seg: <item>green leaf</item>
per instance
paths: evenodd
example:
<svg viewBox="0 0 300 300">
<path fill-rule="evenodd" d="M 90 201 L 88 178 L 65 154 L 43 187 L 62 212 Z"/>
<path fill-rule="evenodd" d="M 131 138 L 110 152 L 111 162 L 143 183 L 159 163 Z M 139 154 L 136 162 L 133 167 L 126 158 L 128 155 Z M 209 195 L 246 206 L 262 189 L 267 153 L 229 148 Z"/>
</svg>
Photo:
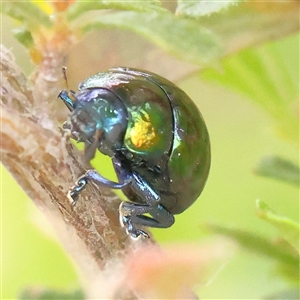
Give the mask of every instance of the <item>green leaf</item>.
<svg viewBox="0 0 300 300">
<path fill-rule="evenodd" d="M 22 26 L 23 27 L 20 27 L 13 29 L 13 33 L 16 39 L 23 45 L 27 48 L 29 48 L 33 46 L 34 45 L 34 41 L 32 36 L 30 32 L 26 28 Z"/>
<path fill-rule="evenodd" d="M 297 117 L 297 100 L 299 96 L 299 82 L 293 77 L 297 76 L 297 64 L 292 65 L 292 70 L 287 65 L 286 60 L 280 52 L 276 44 L 266 45 L 257 49 L 249 49 L 222 61 L 221 70 L 208 69 L 202 73 L 202 78 L 208 80 L 218 82 L 247 96 L 266 111 L 276 120 L 280 135 L 294 142 L 298 142 L 299 132 L 299 121 Z"/>
<path fill-rule="evenodd" d="M 284 300 L 297 300 L 300 298 L 299 289 L 292 289 L 290 290 L 286 290 L 279 292 L 273 294 L 262 298 L 262 299 L 267 300 L 279 300 L 277 299 Z"/>
<path fill-rule="evenodd" d="M 15 19 L 20 21 L 24 24 L 27 25 L 32 28 L 35 27 L 39 27 L 42 25 L 49 27 L 51 26 L 51 22 L 49 16 L 45 13 L 35 4 L 31 2 L 12 1 L 8 1 L 6 2 L 2 2 L 1 9 L 1 13 L 5 14 Z"/>
<path fill-rule="evenodd" d="M 34 300 L 83 300 L 86 298 L 85 297 L 82 290 L 76 290 L 72 292 L 68 293 L 59 292 L 54 290 L 46 290 L 35 288 L 31 288 L 33 289 L 27 289 L 23 291 L 20 295 L 18 299 L 21 300 L 29 300 L 27 299 Z"/>
<path fill-rule="evenodd" d="M 216 225 L 210 225 L 207 227 L 216 233 L 224 235 L 234 240 L 241 246 L 252 253 L 255 253 L 266 257 L 269 259 L 273 259 L 277 265 L 277 269 L 281 275 L 285 277 L 290 281 L 298 283 L 299 279 L 299 256 L 295 250 L 285 243 L 274 243 L 267 240 L 267 239 L 252 233 L 236 229 L 232 229 Z"/>
<path fill-rule="evenodd" d="M 178 5 L 176 10 L 176 14 L 181 15 L 197 18 L 202 16 L 207 15 L 218 12 L 231 6 L 239 3 L 245 1 L 243 0 L 239 0 L 217 1 L 212 1 L 210 2 L 206 0 L 198 0 L 190 1 L 182 0 L 178 0 Z"/>
<path fill-rule="evenodd" d="M 299 32 L 299 20 L 298 3 L 290 1 L 272 1 L 272 5 L 265 5 L 256 1 L 249 1 L 236 5 L 232 6 L 228 9 L 224 9 L 218 12 L 201 18 L 201 25 L 211 30 L 219 36 L 224 42 L 226 55 L 231 54 L 235 54 L 243 49 L 259 45 L 266 42 L 284 38 L 293 34 Z M 209 2 L 222 2 L 220 1 L 206 1 Z M 297 45 L 300 43 L 297 40 Z M 296 56 L 296 61 L 298 61 Z"/>
<path fill-rule="evenodd" d="M 252 233 L 236 229 L 232 229 L 216 225 L 209 225 L 208 228 L 216 233 L 224 235 L 234 240 L 239 244 L 248 250 L 255 253 L 266 256 L 277 261 L 287 265 L 298 270 L 299 258 L 298 256 L 294 255 L 284 247 L 280 245 L 277 246 L 273 243 L 269 241 L 265 238 Z"/>
<path fill-rule="evenodd" d="M 147 13 L 128 11 L 108 14 L 83 20 L 78 26 L 85 31 L 106 27 L 115 27 L 130 30 L 139 34 L 156 44 L 169 53 L 186 61 L 202 65 L 221 55 L 220 45 L 216 36 L 204 28 L 196 21 L 177 17 L 168 12 L 157 12 Z"/>
<path fill-rule="evenodd" d="M 258 175 L 275 179 L 287 182 L 287 183 L 292 184 L 299 187 L 299 176 L 300 170 L 298 166 L 287 160 L 283 158 L 276 156 L 267 156 L 261 160 L 255 170 L 255 173 Z"/>
<path fill-rule="evenodd" d="M 146 0 L 140 1 L 124 0 L 122 1 L 108 0 L 88 1 L 78 1 L 73 4 L 68 10 L 68 19 L 73 20 L 80 16 L 84 13 L 90 11 L 100 10 L 105 9 L 126 10 L 130 10 L 139 12 L 154 11 L 162 11 L 166 10 L 162 8 L 160 1 L 156 0 Z"/>
<path fill-rule="evenodd" d="M 257 207 L 256 212 L 259 217 L 265 220 L 274 226 L 279 232 L 281 237 L 286 241 L 299 253 L 299 235 L 300 231 L 299 224 L 293 221 L 288 218 L 275 214 L 265 203 L 259 200 L 257 200 L 256 205 Z"/>
</svg>

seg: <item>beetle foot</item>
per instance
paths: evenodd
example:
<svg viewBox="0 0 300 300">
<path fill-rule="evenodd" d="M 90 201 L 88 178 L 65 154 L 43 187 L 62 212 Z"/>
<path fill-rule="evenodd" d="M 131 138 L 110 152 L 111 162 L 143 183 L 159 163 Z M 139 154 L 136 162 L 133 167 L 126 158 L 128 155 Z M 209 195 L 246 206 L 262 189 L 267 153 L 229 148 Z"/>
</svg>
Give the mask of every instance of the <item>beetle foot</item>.
<svg viewBox="0 0 300 300">
<path fill-rule="evenodd" d="M 122 216 L 120 213 L 120 221 L 123 227 L 124 226 L 126 228 L 126 232 L 131 235 L 131 237 L 135 239 L 139 237 L 140 235 L 144 237 L 145 238 L 150 238 L 149 234 L 146 232 L 140 229 L 136 229 L 131 220 L 130 216 Z"/>
<path fill-rule="evenodd" d="M 88 182 L 87 178 L 85 177 L 80 177 L 77 181 L 75 185 L 69 190 L 67 196 L 72 206 L 75 206 L 78 200 L 78 197 L 80 193 L 86 186 Z"/>
</svg>

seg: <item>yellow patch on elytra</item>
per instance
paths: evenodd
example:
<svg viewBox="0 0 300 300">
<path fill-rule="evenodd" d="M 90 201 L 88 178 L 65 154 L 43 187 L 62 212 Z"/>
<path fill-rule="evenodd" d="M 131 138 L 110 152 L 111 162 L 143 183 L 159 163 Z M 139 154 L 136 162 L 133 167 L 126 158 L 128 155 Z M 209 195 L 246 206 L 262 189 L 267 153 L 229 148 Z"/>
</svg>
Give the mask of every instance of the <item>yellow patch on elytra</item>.
<svg viewBox="0 0 300 300">
<path fill-rule="evenodd" d="M 156 133 L 154 128 L 147 113 L 143 114 L 143 118 L 139 117 L 134 124 L 134 125 L 130 131 L 130 139 L 132 144 L 136 147 L 142 149 L 147 149 L 151 147 L 154 143 L 154 139 L 156 138 Z"/>
</svg>

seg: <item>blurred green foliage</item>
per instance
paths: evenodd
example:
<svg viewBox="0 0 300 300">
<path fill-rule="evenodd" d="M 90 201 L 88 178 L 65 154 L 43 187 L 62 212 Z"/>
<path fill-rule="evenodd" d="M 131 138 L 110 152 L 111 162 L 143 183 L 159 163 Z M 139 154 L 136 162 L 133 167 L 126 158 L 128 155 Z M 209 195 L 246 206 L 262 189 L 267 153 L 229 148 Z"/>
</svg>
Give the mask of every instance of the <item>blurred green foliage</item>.
<svg viewBox="0 0 300 300">
<path fill-rule="evenodd" d="M 58 299 L 63 300 L 82 300 L 86 299 L 82 291 L 77 290 L 73 292 L 68 293 L 58 292 L 50 290 L 24 290 L 19 297 L 20 300 L 29 300 L 27 299 L 36 300 L 54 300 Z"/>
<path fill-rule="evenodd" d="M 270 209 L 268 205 L 258 199 L 257 204 L 257 215 L 271 224 L 279 231 L 279 236 L 286 242 L 293 247 L 295 253 L 298 260 L 298 264 L 294 265 L 298 270 L 299 260 L 299 224 L 291 219 L 277 214 Z"/>
<path fill-rule="evenodd" d="M 299 184 L 299 166 L 283 158 L 276 156 L 268 156 L 262 158 L 259 163 L 256 167 L 255 172 L 258 175 L 276 179 L 280 180 L 293 185 L 298 188 Z"/>
<path fill-rule="evenodd" d="M 298 142 L 299 134 L 299 128 L 298 123 L 299 119 L 297 107 L 299 92 L 299 75 L 296 71 L 296 67 L 299 66 L 299 62 L 291 60 L 286 56 L 281 54 L 280 44 L 269 43 L 258 48 L 245 50 L 232 57 L 226 59 L 221 62 L 221 71 L 214 69 L 209 69 L 202 73 L 202 79 L 211 80 L 242 93 L 273 117 L 277 127 L 278 133 L 282 137 L 296 143 Z M 296 57 L 296 53 L 291 57 Z"/>
</svg>

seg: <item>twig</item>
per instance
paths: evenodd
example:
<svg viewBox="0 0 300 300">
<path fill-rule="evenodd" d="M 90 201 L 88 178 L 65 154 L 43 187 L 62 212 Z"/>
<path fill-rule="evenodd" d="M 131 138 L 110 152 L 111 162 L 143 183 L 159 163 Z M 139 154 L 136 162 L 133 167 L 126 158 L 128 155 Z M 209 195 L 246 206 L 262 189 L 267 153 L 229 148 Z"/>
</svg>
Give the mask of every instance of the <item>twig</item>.
<svg viewBox="0 0 300 300">
<path fill-rule="evenodd" d="M 51 92 L 46 96 L 45 89 L 42 96 L 36 89 L 34 96 L 24 75 L 16 65 L 12 56 L 6 48 L 2 47 L 1 52 L 1 161 L 32 200 L 43 212 L 53 226 L 62 242 L 78 264 L 91 285 L 99 280 L 100 270 L 119 268 L 111 265 L 117 261 L 122 261 L 126 254 L 143 243 L 142 241 L 132 241 L 121 227 L 118 218 L 118 208 L 120 201 L 110 190 L 94 186 L 90 184 L 82 194 L 75 208 L 71 207 L 66 195 L 68 190 L 74 183 L 78 176 L 85 172 L 84 168 L 80 161 L 80 154 L 67 140 L 59 129 L 59 124 L 57 120 L 58 102 Z M 60 91 L 54 88 L 60 84 L 58 80 L 54 80 L 52 90 Z M 99 292 L 94 290 L 90 296 L 99 296 Z M 99 290 L 103 288 L 103 284 L 99 283 Z"/>
</svg>

